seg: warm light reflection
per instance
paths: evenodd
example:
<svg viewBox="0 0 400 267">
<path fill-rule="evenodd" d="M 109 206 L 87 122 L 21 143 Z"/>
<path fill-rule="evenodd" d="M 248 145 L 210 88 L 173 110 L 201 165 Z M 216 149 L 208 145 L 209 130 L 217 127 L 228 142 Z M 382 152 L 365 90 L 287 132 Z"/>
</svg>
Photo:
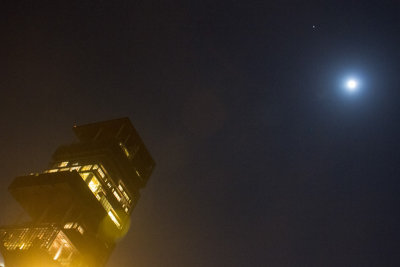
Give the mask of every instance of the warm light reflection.
<svg viewBox="0 0 400 267">
<path fill-rule="evenodd" d="M 114 214 L 112 210 L 111 209 L 108 213 L 108 214 L 111 219 L 116 225 L 118 228 L 121 228 L 121 224 L 120 223 Z"/>
<path fill-rule="evenodd" d="M 63 161 L 65 162 L 61 162 L 58 166 L 59 167 L 66 167 L 67 166 L 69 162 L 67 161 Z"/>
<path fill-rule="evenodd" d="M 130 154 L 129 151 L 124 144 L 120 142 L 119 144 L 120 146 L 127 158 L 130 158 Z"/>
<path fill-rule="evenodd" d="M 56 260 L 58 259 L 62 251 L 64 244 L 61 244 L 61 245 L 58 250 L 56 254 L 53 259 Z"/>
<path fill-rule="evenodd" d="M 98 188 L 99 190 L 100 185 L 99 181 L 94 177 L 92 177 L 92 179 L 90 181 L 88 185 L 90 189 L 93 193 L 97 192 Z"/>
</svg>

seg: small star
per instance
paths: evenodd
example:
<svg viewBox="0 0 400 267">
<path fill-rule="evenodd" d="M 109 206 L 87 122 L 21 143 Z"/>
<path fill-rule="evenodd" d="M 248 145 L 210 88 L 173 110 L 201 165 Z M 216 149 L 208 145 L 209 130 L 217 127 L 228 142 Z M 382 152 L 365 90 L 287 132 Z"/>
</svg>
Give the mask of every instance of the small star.
<svg viewBox="0 0 400 267">
<path fill-rule="evenodd" d="M 315 29 L 316 29 L 316 25 L 312 25 L 312 28 Z"/>
</svg>

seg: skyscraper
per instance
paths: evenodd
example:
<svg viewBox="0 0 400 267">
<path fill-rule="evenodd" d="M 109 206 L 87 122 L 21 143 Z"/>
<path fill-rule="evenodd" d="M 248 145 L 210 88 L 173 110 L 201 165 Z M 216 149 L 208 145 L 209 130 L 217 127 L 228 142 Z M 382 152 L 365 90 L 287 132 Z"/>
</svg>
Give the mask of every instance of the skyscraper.
<svg viewBox="0 0 400 267">
<path fill-rule="evenodd" d="M 75 143 L 59 146 L 53 155 L 48 169 L 42 172 L 18 177 L 13 180 L 8 190 L 32 219 L 26 223 L 0 227 L 0 250 L 4 257 L 6 267 L 62 266 L 77 267 L 93 267 L 104 266 L 117 242 L 128 230 L 130 216 L 140 196 L 139 192 L 146 184 L 155 166 L 154 161 L 128 118 L 122 118 L 113 120 L 72 127 L 78 139 Z"/>
</svg>

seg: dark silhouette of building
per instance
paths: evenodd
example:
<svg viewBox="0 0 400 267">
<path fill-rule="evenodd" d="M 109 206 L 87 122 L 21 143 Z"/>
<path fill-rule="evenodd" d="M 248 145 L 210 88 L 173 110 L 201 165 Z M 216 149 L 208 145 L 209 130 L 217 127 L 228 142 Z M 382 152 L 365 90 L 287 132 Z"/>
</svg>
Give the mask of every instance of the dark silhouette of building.
<svg viewBox="0 0 400 267">
<path fill-rule="evenodd" d="M 78 142 L 58 147 L 53 155 L 49 168 L 43 172 L 15 178 L 9 187 L 9 191 L 33 220 L 24 224 L 0 227 L 0 250 L 5 260 L 5 267 L 43 267 L 58 266 L 91 267 L 104 266 L 117 242 L 129 229 L 129 218 L 140 196 L 139 190 L 145 186 L 155 166 L 154 161 L 128 118 L 122 118 L 113 120 L 73 127 L 74 132 L 78 138 Z"/>
</svg>

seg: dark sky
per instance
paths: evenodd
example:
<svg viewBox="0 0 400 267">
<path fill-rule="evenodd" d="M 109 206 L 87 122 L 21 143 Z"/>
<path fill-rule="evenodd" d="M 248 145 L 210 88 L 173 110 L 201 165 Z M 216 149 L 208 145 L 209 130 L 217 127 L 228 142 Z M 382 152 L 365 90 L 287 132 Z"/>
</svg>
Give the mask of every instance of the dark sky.
<svg viewBox="0 0 400 267">
<path fill-rule="evenodd" d="M 103 1 L 13 1 L 0 7 L 0 122 L 1 212 L 0 223 L 14 223 L 21 217 L 22 211 L 6 190 L 13 177 L 44 169 L 57 145 L 73 141 L 72 125 L 129 116 L 158 164 L 133 214 L 130 232 L 118 245 L 108 265 L 141 267 L 176 266 L 317 266 L 400 266 L 400 160 L 399 127 L 400 9 L 395 1 L 161 1 L 153 0 Z M 363 83 L 358 93 L 351 95 L 341 92 L 342 79 L 356 73 Z"/>
</svg>

